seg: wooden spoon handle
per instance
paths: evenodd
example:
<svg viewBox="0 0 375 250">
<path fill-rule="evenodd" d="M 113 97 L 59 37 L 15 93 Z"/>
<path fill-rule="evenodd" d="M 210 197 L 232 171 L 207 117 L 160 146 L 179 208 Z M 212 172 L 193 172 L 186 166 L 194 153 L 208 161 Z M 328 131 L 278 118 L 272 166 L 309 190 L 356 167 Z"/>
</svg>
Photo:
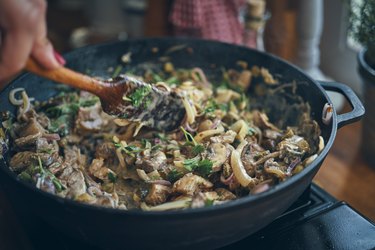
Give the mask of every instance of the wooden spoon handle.
<svg viewBox="0 0 375 250">
<path fill-rule="evenodd" d="M 33 59 L 30 57 L 27 61 L 26 66 L 26 70 L 27 70 L 35 74 L 56 82 L 62 83 L 70 86 L 76 88 L 90 92 L 100 97 L 103 93 L 104 85 L 100 81 L 95 79 L 91 77 L 77 72 L 62 66 L 56 69 L 49 70 L 42 67 Z"/>
</svg>

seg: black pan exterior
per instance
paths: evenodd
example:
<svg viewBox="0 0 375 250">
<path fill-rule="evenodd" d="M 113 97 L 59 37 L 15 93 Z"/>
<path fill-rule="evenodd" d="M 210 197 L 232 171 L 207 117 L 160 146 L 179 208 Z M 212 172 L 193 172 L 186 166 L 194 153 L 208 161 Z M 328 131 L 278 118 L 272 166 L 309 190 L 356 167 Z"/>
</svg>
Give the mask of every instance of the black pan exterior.
<svg viewBox="0 0 375 250">
<path fill-rule="evenodd" d="M 324 104 L 330 101 L 322 87 L 302 72 L 289 64 L 273 56 L 246 48 L 217 42 L 199 40 L 163 38 L 165 39 L 145 39 L 86 47 L 67 54 L 68 67 L 84 72 L 91 71 L 100 76 L 107 77 L 111 75 L 107 73 L 108 67 L 116 67 L 124 53 L 132 52 L 132 61 L 127 67 L 145 62 L 158 63 L 161 56 L 168 56 L 176 67 L 200 67 L 212 74 L 219 74 L 221 66 L 234 68 L 238 59 L 267 68 L 271 73 L 283 76 L 283 82 L 302 82 L 297 91 L 311 105 L 313 118 L 318 121 L 326 144 L 325 148 L 315 161 L 301 173 L 263 193 L 247 197 L 218 206 L 181 211 L 155 213 L 157 212 L 123 211 L 91 206 L 60 198 L 41 191 L 30 185 L 18 181 L 15 174 L 11 172 L 4 161 L 0 159 L 0 182 L 8 195 L 15 208 L 29 211 L 30 216 L 37 216 L 63 232 L 74 237 L 104 248 L 126 249 L 153 248 L 196 248 L 207 249 L 220 247 L 241 239 L 265 226 L 287 209 L 310 184 L 332 145 L 337 129 L 337 116 L 335 111 L 331 125 L 325 125 L 320 122 Z M 42 101 L 56 94 L 56 84 L 29 74 L 25 74 L 17 79 L 0 94 L 0 111 L 9 110 L 15 113 L 15 109 L 8 101 L 9 90 L 23 86 L 30 95 Z M 167 52 L 174 45 L 187 45 L 178 51 Z M 158 48 L 158 52 L 154 53 L 154 48 Z"/>
</svg>

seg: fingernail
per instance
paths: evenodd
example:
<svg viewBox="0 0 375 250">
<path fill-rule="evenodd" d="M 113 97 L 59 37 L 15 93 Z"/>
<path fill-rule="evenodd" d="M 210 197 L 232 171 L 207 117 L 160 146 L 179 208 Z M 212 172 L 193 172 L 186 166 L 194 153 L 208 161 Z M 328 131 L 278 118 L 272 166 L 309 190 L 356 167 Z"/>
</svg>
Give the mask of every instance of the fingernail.
<svg viewBox="0 0 375 250">
<path fill-rule="evenodd" d="M 54 51 L 54 55 L 59 64 L 64 65 L 66 64 L 66 60 L 55 50 Z"/>
</svg>

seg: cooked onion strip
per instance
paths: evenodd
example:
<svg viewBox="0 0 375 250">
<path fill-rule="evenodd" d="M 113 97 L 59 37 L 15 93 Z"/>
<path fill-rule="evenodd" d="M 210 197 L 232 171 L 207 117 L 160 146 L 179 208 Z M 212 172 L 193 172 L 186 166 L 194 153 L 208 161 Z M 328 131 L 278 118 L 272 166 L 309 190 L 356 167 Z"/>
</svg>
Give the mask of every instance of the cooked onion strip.
<svg viewBox="0 0 375 250">
<path fill-rule="evenodd" d="M 183 97 L 182 100 L 184 106 L 186 111 L 186 122 L 190 124 L 195 122 L 196 111 L 194 106 L 190 104 L 190 103 L 187 98 Z"/>
<path fill-rule="evenodd" d="M 190 206 L 192 199 L 193 198 L 184 198 L 174 201 L 165 203 L 160 205 L 154 206 L 149 206 L 145 203 L 141 203 L 141 209 L 145 211 L 162 211 L 171 210 L 188 208 Z"/>
<path fill-rule="evenodd" d="M 244 139 L 248 133 L 249 129 L 249 127 L 245 121 L 243 120 L 239 120 L 233 124 L 230 128 L 232 130 L 236 132 L 237 134 L 236 139 L 240 140 L 240 141 L 244 140 Z"/>
<path fill-rule="evenodd" d="M 129 125 L 131 122 L 131 121 L 124 119 L 117 118 L 113 120 L 116 125 L 120 126 L 120 127 Z"/>
<path fill-rule="evenodd" d="M 244 187 L 248 187 L 251 184 L 255 184 L 255 180 L 253 178 L 248 175 L 240 158 L 240 154 L 237 150 L 233 150 L 231 154 L 231 165 L 234 175 L 240 184 L 240 185 Z"/>
<path fill-rule="evenodd" d="M 204 140 L 205 138 L 210 137 L 214 135 L 219 134 L 225 131 L 223 126 L 219 126 L 218 128 L 210 130 L 206 130 L 199 133 L 194 137 L 194 139 L 196 142 L 200 142 Z"/>
<path fill-rule="evenodd" d="M 12 90 L 11 90 L 9 94 L 9 101 L 10 101 L 12 105 L 19 106 L 23 104 L 23 98 L 19 99 L 18 99 L 14 96 L 19 92 L 25 91 L 25 89 L 23 88 L 16 88 Z"/>
<path fill-rule="evenodd" d="M 22 112 L 25 113 L 28 111 L 29 111 L 31 105 L 30 100 L 26 92 L 27 91 L 22 91 L 22 94 L 21 92 L 23 103 Z"/>
</svg>

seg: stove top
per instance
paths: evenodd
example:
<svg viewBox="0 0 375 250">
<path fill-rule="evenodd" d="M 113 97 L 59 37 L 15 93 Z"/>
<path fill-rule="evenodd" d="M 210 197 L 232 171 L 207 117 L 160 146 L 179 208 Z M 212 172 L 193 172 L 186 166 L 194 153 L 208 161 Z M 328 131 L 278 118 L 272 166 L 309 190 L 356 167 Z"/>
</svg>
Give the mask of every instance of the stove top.
<svg viewBox="0 0 375 250">
<path fill-rule="evenodd" d="M 375 225 L 357 212 L 346 203 L 337 201 L 330 195 L 313 183 L 286 212 L 265 228 L 246 238 L 229 246 L 222 248 L 223 250 L 240 249 L 309 249 L 315 250 L 324 249 L 375 249 Z M 85 249 L 100 250 L 81 242 L 67 237 L 57 232 L 47 224 L 35 218 L 29 218 L 20 221 L 33 248 L 40 250 L 49 249 L 60 250 Z"/>
</svg>

